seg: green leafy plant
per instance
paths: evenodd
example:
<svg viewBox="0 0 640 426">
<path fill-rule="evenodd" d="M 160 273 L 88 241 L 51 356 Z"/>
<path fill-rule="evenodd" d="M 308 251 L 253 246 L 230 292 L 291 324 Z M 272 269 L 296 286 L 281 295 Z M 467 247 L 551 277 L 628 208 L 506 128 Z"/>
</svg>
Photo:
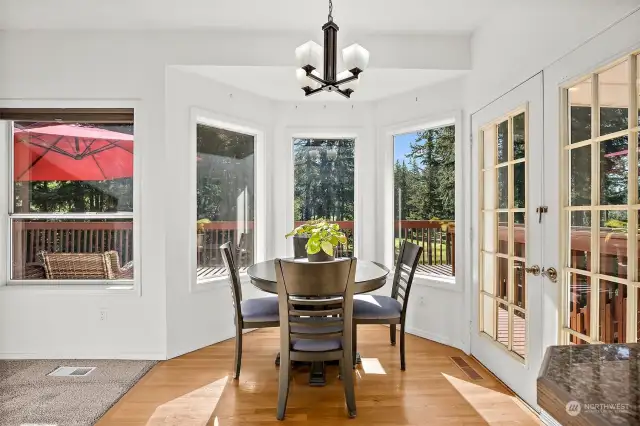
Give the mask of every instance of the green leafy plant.
<svg viewBox="0 0 640 426">
<path fill-rule="evenodd" d="M 212 221 L 206 218 L 204 218 L 197 221 L 197 233 L 203 233 L 205 228 L 205 224 L 209 224 Z"/>
<path fill-rule="evenodd" d="M 306 248 L 308 254 L 316 254 L 321 250 L 329 256 L 333 256 L 335 246 L 347 243 L 347 239 L 344 233 L 340 231 L 338 224 L 329 222 L 325 219 L 320 219 L 307 222 L 293 229 L 290 233 L 286 234 L 286 238 L 296 235 L 309 237 Z"/>
</svg>

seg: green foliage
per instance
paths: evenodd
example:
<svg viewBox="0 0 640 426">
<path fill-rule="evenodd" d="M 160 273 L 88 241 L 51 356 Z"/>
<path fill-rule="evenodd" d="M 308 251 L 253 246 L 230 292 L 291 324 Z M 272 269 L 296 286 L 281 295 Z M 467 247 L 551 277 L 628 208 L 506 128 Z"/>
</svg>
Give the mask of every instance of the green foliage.
<svg viewBox="0 0 640 426">
<path fill-rule="evenodd" d="M 293 144 L 294 166 L 294 220 L 303 221 L 324 218 L 335 221 L 354 221 L 354 152 L 355 144 L 353 139 L 295 139 Z"/>
<path fill-rule="evenodd" d="M 395 202 L 394 211 L 397 218 L 403 220 L 424 220 L 428 218 L 443 218 L 447 221 L 453 220 L 455 216 L 455 126 L 447 126 L 418 132 L 415 142 L 410 145 L 411 151 L 407 156 L 407 161 L 396 161 L 394 169 L 395 193 Z M 397 197 L 400 192 L 402 197 Z"/>
<path fill-rule="evenodd" d="M 307 254 L 315 254 L 323 250 L 328 256 L 333 256 L 335 246 L 347 243 L 347 239 L 344 233 L 340 231 L 339 225 L 335 223 L 331 223 L 323 219 L 317 219 L 305 223 L 297 227 L 287 234 L 286 238 L 296 235 L 307 236 L 309 239 L 306 245 Z"/>
</svg>

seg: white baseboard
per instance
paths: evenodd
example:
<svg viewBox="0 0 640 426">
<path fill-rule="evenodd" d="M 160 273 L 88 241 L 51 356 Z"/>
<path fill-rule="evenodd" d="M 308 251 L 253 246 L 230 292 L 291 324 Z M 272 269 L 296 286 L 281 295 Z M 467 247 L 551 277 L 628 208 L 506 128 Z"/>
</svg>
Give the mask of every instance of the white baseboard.
<svg viewBox="0 0 640 426">
<path fill-rule="evenodd" d="M 550 414 L 543 410 L 541 410 L 539 417 L 540 420 L 544 425 L 549 426 L 562 426 L 558 421 L 553 418 Z"/>
<path fill-rule="evenodd" d="M 449 338 L 445 336 L 434 333 L 428 331 L 415 328 L 406 327 L 405 331 L 410 334 L 426 339 L 430 340 L 449 346 L 453 346 Z"/>
</svg>

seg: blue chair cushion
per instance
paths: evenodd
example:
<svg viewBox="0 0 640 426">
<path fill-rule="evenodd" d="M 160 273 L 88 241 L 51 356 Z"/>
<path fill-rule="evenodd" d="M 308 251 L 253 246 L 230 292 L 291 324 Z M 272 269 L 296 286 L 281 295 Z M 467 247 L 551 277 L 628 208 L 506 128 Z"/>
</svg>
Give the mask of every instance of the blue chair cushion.
<svg viewBox="0 0 640 426">
<path fill-rule="evenodd" d="M 279 312 L 278 297 L 266 297 L 262 298 L 248 299 L 241 302 L 241 310 L 243 318 L 243 321 L 252 322 L 268 322 L 279 321 Z"/>
<path fill-rule="evenodd" d="M 397 300 L 387 296 L 375 295 L 358 295 L 354 297 L 354 308 L 353 315 L 354 319 L 387 319 L 400 318 L 402 309 L 402 304 Z"/>
<path fill-rule="evenodd" d="M 302 339 L 294 340 L 292 343 L 292 350 L 296 351 L 307 352 L 321 352 L 337 350 L 341 349 L 342 343 L 340 338 L 333 339 L 326 339 L 320 340 Z"/>
</svg>

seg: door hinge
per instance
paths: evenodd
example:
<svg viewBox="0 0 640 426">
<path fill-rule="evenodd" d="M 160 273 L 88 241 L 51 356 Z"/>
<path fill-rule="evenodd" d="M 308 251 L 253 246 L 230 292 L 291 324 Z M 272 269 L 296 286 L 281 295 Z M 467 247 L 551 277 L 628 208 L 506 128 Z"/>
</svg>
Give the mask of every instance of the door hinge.
<svg viewBox="0 0 640 426">
<path fill-rule="evenodd" d="M 542 221 L 542 214 L 544 213 L 548 213 L 548 206 L 541 206 L 537 208 L 536 209 L 536 213 L 540 214 L 539 215 L 539 223 L 543 222 Z"/>
</svg>

